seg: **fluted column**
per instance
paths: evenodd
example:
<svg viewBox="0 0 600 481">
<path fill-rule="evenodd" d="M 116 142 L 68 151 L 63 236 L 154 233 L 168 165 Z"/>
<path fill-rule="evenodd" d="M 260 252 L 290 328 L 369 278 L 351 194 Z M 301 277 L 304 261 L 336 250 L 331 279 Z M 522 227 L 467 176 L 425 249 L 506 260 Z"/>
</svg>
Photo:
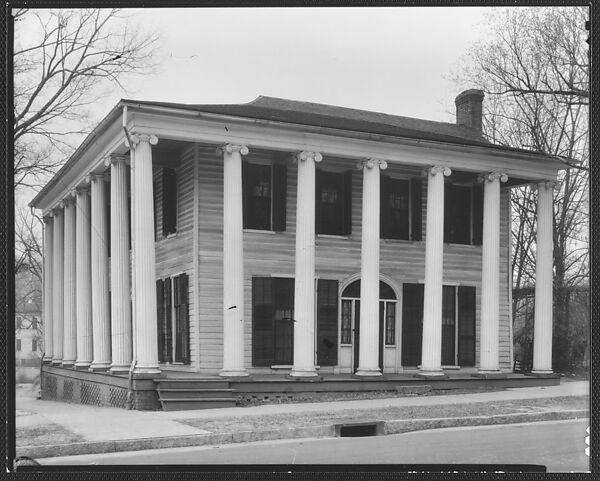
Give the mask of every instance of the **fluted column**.
<svg viewBox="0 0 600 481">
<path fill-rule="evenodd" d="M 112 154 L 107 162 L 111 169 L 111 293 L 111 323 L 112 357 L 111 372 L 123 372 L 129 369 L 132 359 L 132 330 L 130 305 L 129 239 L 128 221 L 127 170 L 126 157 L 122 155 Z"/>
<path fill-rule="evenodd" d="M 136 325 L 134 342 L 136 346 L 136 361 L 135 374 L 155 374 L 160 373 L 158 358 L 156 278 L 154 227 L 154 209 L 152 159 L 152 145 L 158 144 L 158 139 L 155 135 L 143 134 L 133 134 L 130 146 L 135 151 L 131 159 L 134 164 L 132 171 L 134 178 L 132 182 L 135 186 L 134 198 L 132 203 L 135 209 L 133 217 L 133 237 L 135 293 L 136 298 L 134 316 Z"/>
<path fill-rule="evenodd" d="M 315 342 L 314 338 L 315 318 L 315 163 L 323 161 L 321 153 L 304 151 L 296 154 L 296 162 L 298 167 L 297 180 L 297 198 L 295 268 L 294 301 L 294 338 L 293 367 L 289 376 L 298 377 L 309 377 L 317 375 L 315 364 Z"/>
<path fill-rule="evenodd" d="M 44 353 L 43 363 L 49 363 L 52 361 L 53 349 L 53 281 L 53 220 L 51 216 L 45 216 L 44 219 L 44 273 L 43 277 L 44 291 L 44 320 L 43 324 L 44 332 Z"/>
<path fill-rule="evenodd" d="M 480 359 L 479 374 L 492 374 L 499 373 L 499 357 L 498 353 L 499 335 L 499 281 L 500 273 L 499 269 L 500 209 L 500 181 L 507 182 L 507 175 L 499 172 L 492 172 L 479 177 L 484 184 L 483 229 L 482 260 L 481 314 L 480 343 Z"/>
<path fill-rule="evenodd" d="M 92 324 L 92 302 L 91 279 L 91 219 L 89 186 L 85 185 L 76 189 L 76 245 L 75 249 L 76 263 L 76 298 L 77 328 L 77 356 L 75 364 L 75 369 L 88 369 L 93 359 Z"/>
<path fill-rule="evenodd" d="M 224 158 L 223 239 L 223 316 L 224 320 L 223 329 L 223 366 L 220 376 L 247 376 L 244 364 L 244 288 L 243 265 L 243 209 L 242 186 L 242 155 L 247 155 L 249 151 L 247 146 L 228 144 L 219 149 Z"/>
<path fill-rule="evenodd" d="M 443 275 L 444 208 L 444 176 L 448 176 L 452 173 L 448 167 L 434 166 L 427 170 L 428 185 L 427 190 L 426 239 L 424 300 L 423 314 L 422 357 L 419 375 L 432 377 L 445 375 L 441 367 L 442 295 Z"/>
<path fill-rule="evenodd" d="M 94 174 L 90 176 L 91 186 L 91 240 L 92 304 L 93 338 L 93 360 L 89 370 L 99 371 L 108 370 L 111 359 L 110 332 L 110 311 L 108 265 L 108 246 L 105 180 L 103 174 Z"/>
<path fill-rule="evenodd" d="M 379 280 L 380 234 L 380 170 L 384 170 L 388 167 L 386 162 L 378 159 L 368 159 L 359 165 L 363 172 L 362 213 L 361 264 L 360 319 L 359 365 L 355 375 L 362 376 L 374 376 L 381 375 L 379 364 L 379 339 L 381 335 L 379 328 Z"/>
<path fill-rule="evenodd" d="M 63 351 L 63 338 L 64 286 L 64 216 L 62 207 L 54 209 L 53 236 L 53 247 L 54 251 L 53 260 L 53 317 L 53 347 L 52 364 L 56 365 L 60 365 L 62 361 Z"/>
<path fill-rule="evenodd" d="M 62 365 L 65 367 L 72 367 L 76 359 L 76 299 L 75 295 L 76 283 L 76 271 L 75 258 L 76 240 L 75 223 L 76 215 L 74 198 L 70 196 L 63 201 L 64 209 L 64 303 L 63 356 Z"/>
<path fill-rule="evenodd" d="M 537 213 L 536 264 L 535 306 L 534 321 L 533 369 L 531 373 L 540 375 L 552 374 L 552 339 L 553 317 L 553 196 L 554 182 L 540 182 L 538 186 Z"/>
</svg>

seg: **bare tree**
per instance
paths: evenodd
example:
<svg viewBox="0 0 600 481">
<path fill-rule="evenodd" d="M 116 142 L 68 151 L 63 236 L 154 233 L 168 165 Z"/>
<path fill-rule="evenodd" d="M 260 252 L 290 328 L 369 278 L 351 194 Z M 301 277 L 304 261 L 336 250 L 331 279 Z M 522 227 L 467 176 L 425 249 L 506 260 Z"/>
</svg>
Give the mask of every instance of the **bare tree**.
<svg viewBox="0 0 600 481">
<path fill-rule="evenodd" d="M 124 88 L 124 80 L 129 74 L 146 75 L 154 70 L 159 37 L 157 33 L 143 31 L 136 27 L 121 10 L 114 9 L 34 10 L 21 9 L 12 12 L 15 23 L 14 77 L 14 184 L 17 196 L 32 195 L 62 166 L 82 136 L 90 131 L 90 123 L 97 120 L 92 110 L 110 87 Z M 41 283 L 42 276 L 41 221 L 33 212 L 24 209 L 16 211 L 15 228 L 16 273 L 27 271 Z M 17 291 L 17 300 L 28 293 Z"/>
<path fill-rule="evenodd" d="M 87 131 L 88 108 L 97 102 L 108 85 L 123 87 L 121 80 L 126 73 L 147 74 L 154 68 L 153 57 L 157 46 L 158 34 L 144 33 L 131 27 L 118 9 L 83 9 L 79 10 L 52 10 L 45 12 L 19 10 L 14 13 L 16 28 L 14 59 L 14 129 L 15 151 L 15 186 L 37 186 L 60 166 L 73 147 L 69 142 L 70 137 L 78 139 Z M 25 30 L 28 35 L 18 35 Z"/>
<path fill-rule="evenodd" d="M 564 162 L 566 168 L 560 173 L 554 199 L 554 320 L 553 363 L 556 370 L 567 370 L 571 365 L 573 337 L 583 331 L 575 325 L 569 310 L 569 296 L 574 286 L 588 285 L 588 146 L 589 63 L 585 25 L 588 9 L 580 7 L 497 9 L 488 19 L 491 37 L 474 46 L 469 53 L 470 59 L 456 76 L 457 83 L 476 84 L 486 92 L 484 132 L 493 143 L 528 149 L 556 157 Z M 513 288 L 518 292 L 528 293 L 535 282 L 535 242 L 537 193 L 529 186 L 512 189 Z M 520 333 L 515 331 L 515 337 L 532 338 L 532 327 L 530 318 Z M 516 301 L 512 313 L 517 315 Z"/>
</svg>

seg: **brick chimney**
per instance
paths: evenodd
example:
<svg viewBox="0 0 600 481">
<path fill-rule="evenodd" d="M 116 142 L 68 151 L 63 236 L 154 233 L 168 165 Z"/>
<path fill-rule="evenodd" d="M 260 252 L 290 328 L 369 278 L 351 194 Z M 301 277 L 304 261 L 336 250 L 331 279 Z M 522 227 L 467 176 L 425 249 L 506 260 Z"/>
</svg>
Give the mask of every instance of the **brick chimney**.
<svg viewBox="0 0 600 481">
<path fill-rule="evenodd" d="M 456 112 L 456 121 L 457 125 L 463 125 L 475 130 L 480 134 L 482 134 L 482 104 L 484 96 L 484 92 L 482 90 L 474 89 L 469 89 L 461 93 L 455 98 Z"/>
</svg>

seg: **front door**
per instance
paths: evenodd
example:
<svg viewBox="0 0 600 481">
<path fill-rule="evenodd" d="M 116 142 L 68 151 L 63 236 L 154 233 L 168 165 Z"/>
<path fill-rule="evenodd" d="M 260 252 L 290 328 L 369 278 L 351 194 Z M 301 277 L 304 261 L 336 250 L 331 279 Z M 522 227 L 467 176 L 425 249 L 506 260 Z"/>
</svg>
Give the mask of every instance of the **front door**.
<svg viewBox="0 0 600 481">
<path fill-rule="evenodd" d="M 353 299 L 354 307 L 354 314 L 353 343 L 353 372 L 358 371 L 359 361 L 360 339 L 360 299 Z M 378 349 L 379 355 L 378 364 L 380 369 L 383 370 L 383 340 L 384 312 L 383 308 L 385 303 L 381 300 L 380 304 L 379 315 L 379 345 Z"/>
</svg>

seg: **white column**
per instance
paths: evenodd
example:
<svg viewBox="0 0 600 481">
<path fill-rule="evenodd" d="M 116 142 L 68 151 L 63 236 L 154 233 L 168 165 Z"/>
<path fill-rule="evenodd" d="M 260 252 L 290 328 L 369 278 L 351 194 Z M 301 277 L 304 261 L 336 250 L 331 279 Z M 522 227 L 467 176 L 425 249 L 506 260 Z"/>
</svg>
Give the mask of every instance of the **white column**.
<svg viewBox="0 0 600 481">
<path fill-rule="evenodd" d="M 88 369 L 93 359 L 92 324 L 92 302 L 91 279 L 91 216 L 89 190 L 89 186 L 83 186 L 76 189 L 76 257 L 76 302 L 77 324 L 77 358 L 75 364 L 75 369 Z"/>
<path fill-rule="evenodd" d="M 500 181 L 506 182 L 507 175 L 499 172 L 491 172 L 480 177 L 484 184 L 483 229 L 482 260 L 481 314 L 480 343 L 480 364 L 478 374 L 500 374 L 498 349 L 499 337 L 499 284 L 500 272 L 499 268 L 500 210 Z"/>
<path fill-rule="evenodd" d="M 305 151 L 296 154 L 296 162 L 298 167 L 297 180 L 297 199 L 294 298 L 294 338 L 293 367 L 289 376 L 298 377 L 306 377 L 317 376 L 315 364 L 315 341 L 314 337 L 315 319 L 315 162 L 322 162 L 322 155 L 317 152 L 309 152 Z"/>
<path fill-rule="evenodd" d="M 223 239 L 223 366 L 220 376 L 247 376 L 244 364 L 244 287 L 243 264 L 243 209 L 242 186 L 242 155 L 247 155 L 249 151 L 247 146 L 228 144 L 218 149 L 224 156 Z"/>
<path fill-rule="evenodd" d="M 113 154 L 107 162 L 111 169 L 111 301 L 111 322 L 112 356 L 111 372 L 123 372 L 128 371 L 132 360 L 132 328 L 130 306 L 129 235 L 128 226 L 129 218 L 128 214 L 127 173 L 126 156 Z"/>
<path fill-rule="evenodd" d="M 377 376 L 382 374 L 379 365 L 379 341 L 381 334 L 379 330 L 379 280 L 380 234 L 380 170 L 384 170 L 388 167 L 386 162 L 378 159 L 368 159 L 359 165 L 363 172 L 362 213 L 361 263 L 360 325 L 359 362 L 356 376 Z"/>
<path fill-rule="evenodd" d="M 552 339 L 553 317 L 553 196 L 554 182 L 540 182 L 538 186 L 537 213 L 536 264 L 535 306 L 534 319 L 534 335 L 533 358 L 532 374 L 552 374 Z"/>
<path fill-rule="evenodd" d="M 75 230 L 75 220 L 76 216 L 74 198 L 70 196 L 63 201 L 64 209 L 64 302 L 63 354 L 62 365 L 65 367 L 72 367 L 76 359 L 76 304 L 75 291 L 76 287 L 75 280 L 76 273 L 75 256 L 76 243 Z"/>
<path fill-rule="evenodd" d="M 64 301 L 63 297 L 64 287 L 64 278 L 63 274 L 64 270 L 64 220 L 62 207 L 54 210 L 53 235 L 53 247 L 54 251 L 53 260 L 53 317 L 53 349 L 52 364 L 58 365 L 62 362 L 63 348 L 63 317 Z"/>
<path fill-rule="evenodd" d="M 90 176 L 91 182 L 91 241 L 92 305 L 93 337 L 93 360 L 89 370 L 97 371 L 108 370 L 111 361 L 110 330 L 110 311 L 108 265 L 108 246 L 106 200 L 104 174 L 94 174 Z"/>
<path fill-rule="evenodd" d="M 134 164 L 132 171 L 134 178 L 132 182 L 135 186 L 134 198 L 132 203 L 134 207 L 132 238 L 133 238 L 135 291 L 136 299 L 134 315 L 135 328 L 136 362 L 135 373 L 152 375 L 160 373 L 158 358 L 156 278 L 155 253 L 153 177 L 152 168 L 152 150 L 151 145 L 155 145 L 159 142 L 155 135 L 143 134 L 133 134 L 131 138 L 131 147 L 135 152 L 131 159 Z"/>
<path fill-rule="evenodd" d="M 43 324 L 44 332 L 44 356 L 43 363 L 49 363 L 52 361 L 53 349 L 53 265 L 53 220 L 51 216 L 45 216 L 44 219 L 44 273 L 43 277 L 44 291 L 44 320 Z"/>
<path fill-rule="evenodd" d="M 444 176 L 449 176 L 452 172 L 448 167 L 434 166 L 427 170 L 428 185 L 427 190 L 425 276 L 423 318 L 422 357 L 419 376 L 445 376 L 441 366 L 442 303 L 444 231 Z"/>
</svg>

